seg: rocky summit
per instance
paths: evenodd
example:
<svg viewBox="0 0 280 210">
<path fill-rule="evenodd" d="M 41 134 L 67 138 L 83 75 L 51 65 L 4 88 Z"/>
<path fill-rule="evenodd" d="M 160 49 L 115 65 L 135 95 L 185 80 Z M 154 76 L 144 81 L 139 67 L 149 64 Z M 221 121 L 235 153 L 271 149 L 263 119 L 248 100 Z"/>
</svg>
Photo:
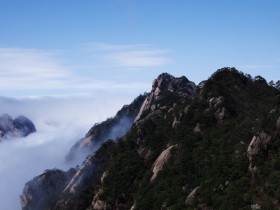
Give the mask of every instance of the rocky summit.
<svg viewBox="0 0 280 210">
<path fill-rule="evenodd" d="M 4 139 L 7 139 L 13 137 L 25 137 L 30 134 L 34 132 L 36 132 L 36 130 L 35 126 L 31 120 L 24 116 L 19 116 L 14 119 L 10 116 L 7 114 L 3 114 L 5 115 L 0 116 L 0 141 Z"/>
<path fill-rule="evenodd" d="M 68 160 L 74 159 L 86 150 L 87 156 L 82 164 L 65 172 L 57 169 L 48 170 L 26 183 L 21 196 L 21 202 L 23 210 L 72 210 L 115 209 L 199 209 L 203 210 L 226 209 L 280 209 L 280 96 L 280 89 L 272 82 L 268 83 L 262 76 L 253 77 L 233 68 L 223 68 L 218 70 L 207 79 L 198 85 L 190 81 L 184 76 L 177 78 L 166 73 L 161 74 L 153 83 L 150 93 L 139 96 L 129 105 L 123 107 L 114 117 L 93 126 L 85 136 L 75 144 L 68 155 Z"/>
</svg>

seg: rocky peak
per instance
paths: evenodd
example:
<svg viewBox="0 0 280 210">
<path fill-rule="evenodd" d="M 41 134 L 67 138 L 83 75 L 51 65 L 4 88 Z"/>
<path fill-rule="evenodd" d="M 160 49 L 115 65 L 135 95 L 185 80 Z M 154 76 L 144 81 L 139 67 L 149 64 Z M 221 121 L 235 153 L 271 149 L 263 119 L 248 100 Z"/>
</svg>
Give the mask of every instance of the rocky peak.
<svg viewBox="0 0 280 210">
<path fill-rule="evenodd" d="M 36 132 L 36 129 L 32 121 L 26 117 L 21 115 L 14 119 L 9 115 L 7 114 L 3 114 L 5 115 L 0 116 L 0 141 L 2 137 L 3 138 L 7 138 L 8 136 L 13 137 L 24 137 L 30 134 L 31 133 Z"/>
<path fill-rule="evenodd" d="M 175 92 L 179 92 L 187 97 L 191 99 L 195 96 L 195 93 L 196 87 L 194 83 L 189 81 L 185 76 L 184 76 L 177 78 L 167 73 L 162 73 L 162 74 L 158 76 L 158 78 L 153 81 L 153 83 L 151 93 L 152 94 L 157 98 L 163 91 Z"/>
<path fill-rule="evenodd" d="M 167 73 L 164 73 L 160 75 L 159 74 L 158 78 L 153 81 L 152 89 L 149 95 L 144 102 L 136 118 L 135 117 L 135 122 L 139 120 L 145 111 L 150 109 L 154 110 L 155 108 L 155 102 L 161 98 L 164 97 L 164 93 L 174 93 L 175 95 L 180 97 L 185 100 L 192 100 L 196 96 L 196 92 L 197 88 L 194 82 L 189 81 L 185 76 L 179 77 L 177 78 Z"/>
<path fill-rule="evenodd" d="M 32 121 L 26 117 L 22 115 L 21 115 L 16 118 L 15 118 L 14 122 L 14 126 L 16 129 L 20 131 L 20 135 L 25 137 L 26 136 L 36 131 L 36 129 Z"/>
</svg>

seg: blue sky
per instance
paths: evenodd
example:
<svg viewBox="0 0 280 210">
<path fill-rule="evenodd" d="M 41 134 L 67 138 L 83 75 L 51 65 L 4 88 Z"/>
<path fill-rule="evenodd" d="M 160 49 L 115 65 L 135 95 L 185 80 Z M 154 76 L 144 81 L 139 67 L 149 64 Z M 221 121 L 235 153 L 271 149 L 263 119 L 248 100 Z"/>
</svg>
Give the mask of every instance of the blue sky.
<svg viewBox="0 0 280 210">
<path fill-rule="evenodd" d="M 280 0 L 239 0 L 225 1 L 213 0 L 209 1 L 197 0 L 88 0 L 79 1 L 75 0 L 0 0 L 0 95 L 14 97 L 64 95 L 80 95 L 101 92 L 138 94 L 150 90 L 152 81 L 160 72 L 168 72 L 176 76 L 184 75 L 196 83 L 208 78 L 216 70 L 225 66 L 235 67 L 254 76 L 261 75 L 268 80 L 280 80 Z"/>
</svg>

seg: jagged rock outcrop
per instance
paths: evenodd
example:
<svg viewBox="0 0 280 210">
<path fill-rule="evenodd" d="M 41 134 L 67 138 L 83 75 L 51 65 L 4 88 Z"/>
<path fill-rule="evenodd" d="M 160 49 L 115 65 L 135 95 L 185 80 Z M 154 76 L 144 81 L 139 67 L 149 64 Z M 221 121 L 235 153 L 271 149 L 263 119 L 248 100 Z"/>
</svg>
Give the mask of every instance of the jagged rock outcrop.
<svg viewBox="0 0 280 210">
<path fill-rule="evenodd" d="M 159 77 L 153 81 L 152 89 L 149 95 L 145 100 L 136 118 L 135 117 L 135 122 L 137 122 L 142 117 L 145 112 L 152 109 L 154 112 L 155 108 L 160 108 L 159 104 L 154 103 L 165 95 L 168 92 L 177 95 L 186 100 L 193 100 L 196 95 L 197 86 L 194 83 L 190 81 L 184 76 L 177 78 L 166 73 L 162 73 L 164 74 L 159 75 Z"/>
<path fill-rule="evenodd" d="M 10 137 L 25 137 L 30 134 L 37 131 L 32 121 L 26 117 L 21 115 L 22 116 L 19 116 L 14 119 L 10 116 L 7 114 L 3 114 L 5 115 L 0 116 L 0 142 L 2 138 L 3 139 Z"/>
<path fill-rule="evenodd" d="M 216 111 L 215 116 L 217 120 L 218 124 L 222 124 L 223 123 L 225 119 L 229 118 L 230 114 L 229 113 L 225 107 L 221 108 L 220 108 Z"/>
<path fill-rule="evenodd" d="M 253 162 L 254 158 L 261 152 L 263 152 L 267 150 L 268 144 L 270 144 L 272 139 L 272 137 L 271 135 L 264 132 L 261 132 L 259 135 L 255 136 L 254 136 L 249 145 L 247 151 L 247 156 L 249 160 L 250 164 L 249 165 L 249 171 L 253 174 L 255 174 L 257 171 L 257 165 Z"/>
<path fill-rule="evenodd" d="M 25 210 L 34 209 L 38 210 L 45 209 L 50 206 L 55 202 L 55 197 L 60 195 L 61 192 L 64 188 L 68 182 L 73 176 L 77 171 L 74 169 L 70 169 L 67 173 L 57 169 L 52 170 L 47 170 L 42 174 L 36 177 L 25 185 L 22 195 L 20 196 L 22 209 Z"/>
<path fill-rule="evenodd" d="M 170 146 L 160 154 L 154 163 L 152 169 L 153 174 L 151 178 L 150 177 L 150 181 L 154 181 L 152 180 L 156 179 L 158 172 L 163 169 L 164 165 L 167 163 L 173 149 L 177 148 L 177 145 L 173 145 L 171 146 Z"/>
<path fill-rule="evenodd" d="M 110 147 L 114 144 L 113 141 L 109 141 L 102 145 L 100 150 L 87 157 L 87 159 L 78 167 L 74 169 L 72 168 L 66 172 L 57 169 L 49 170 L 45 171 L 43 174 L 36 177 L 25 185 L 23 192 L 21 196 L 21 203 L 23 210 L 43 210 L 52 208 L 57 209 L 68 209 L 66 210 L 78 209 L 77 205 L 78 205 L 79 194 L 88 187 L 89 184 L 96 182 L 100 183 L 100 178 L 104 172 L 104 167 L 106 163 L 110 158 Z"/>
<path fill-rule="evenodd" d="M 226 107 L 225 106 L 225 97 L 221 96 L 217 96 L 219 97 L 214 97 L 210 98 L 209 103 L 209 108 L 215 110 L 215 117 L 217 121 L 218 124 L 222 124 L 224 121 L 226 119 L 230 117 L 230 115 Z M 209 111 L 209 109 L 205 110 L 208 111 Z"/>
<path fill-rule="evenodd" d="M 212 107 L 215 109 L 217 109 L 223 106 L 225 99 L 223 96 L 218 96 L 220 97 L 214 97 L 209 100 L 209 105 L 212 109 Z"/>
<path fill-rule="evenodd" d="M 254 136 L 249 145 L 247 150 L 247 154 L 249 161 L 253 161 L 251 160 L 255 157 L 254 156 L 258 155 L 261 150 L 264 149 L 264 150 L 267 149 L 267 145 L 271 142 L 272 138 L 272 136 L 271 135 L 264 132 L 261 132 L 259 135 L 255 136 Z"/>
<path fill-rule="evenodd" d="M 185 204 L 189 206 L 192 205 L 192 204 L 194 200 L 197 196 L 199 192 L 200 186 L 197 186 L 197 187 L 193 189 L 187 197 L 185 203 Z"/>
<path fill-rule="evenodd" d="M 145 95 L 140 95 L 129 105 L 125 105 L 121 110 L 117 112 L 116 116 L 98 124 L 95 124 L 88 132 L 85 137 L 78 141 L 71 149 L 66 158 L 69 161 L 78 158 L 85 158 L 89 154 L 90 154 L 99 148 L 102 143 L 109 139 L 115 140 L 124 136 L 131 127 L 136 116 L 139 111 L 141 106 L 143 102 L 147 96 Z"/>
<path fill-rule="evenodd" d="M 100 200 L 100 198 L 99 197 L 102 192 L 102 189 L 100 189 L 95 195 L 91 204 L 92 208 L 95 210 L 105 210 L 107 209 L 107 205 L 104 201 Z"/>
</svg>

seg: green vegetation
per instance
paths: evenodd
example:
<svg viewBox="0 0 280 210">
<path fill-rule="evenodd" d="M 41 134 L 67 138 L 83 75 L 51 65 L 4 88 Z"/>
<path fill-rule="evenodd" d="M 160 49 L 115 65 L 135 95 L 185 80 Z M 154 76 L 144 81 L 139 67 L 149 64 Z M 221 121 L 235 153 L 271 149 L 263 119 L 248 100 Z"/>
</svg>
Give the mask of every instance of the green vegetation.
<svg viewBox="0 0 280 210">
<path fill-rule="evenodd" d="M 103 185 L 104 192 L 101 198 L 114 208 L 129 209 L 135 201 L 137 209 L 187 209 L 185 202 L 187 196 L 195 187 L 200 186 L 199 194 L 188 209 L 197 209 L 199 205 L 214 209 L 252 209 L 252 205 L 258 204 L 264 209 L 275 209 L 279 207 L 275 202 L 280 199 L 279 194 L 280 185 L 279 147 L 279 137 L 273 144 L 266 153 L 258 157 L 258 171 L 253 182 L 252 174 L 248 171 L 249 161 L 247 155 L 247 149 L 252 137 L 262 130 L 272 134 L 276 132 L 275 122 L 280 114 L 279 107 L 278 90 L 268 85 L 262 77 L 253 78 L 234 69 L 221 69 L 211 76 L 203 85 L 201 89 L 201 95 L 191 102 L 182 101 L 176 95 L 166 94 L 157 102 L 162 106 L 171 106 L 176 103 L 175 108 L 155 118 L 149 118 L 137 127 L 133 128 L 123 141 L 121 149 L 114 153 L 114 160 L 109 168 L 109 173 Z M 150 182 L 152 164 L 161 152 L 165 149 L 167 144 L 179 144 L 178 150 L 174 151 L 166 166 L 158 175 L 154 182 Z M 209 98 L 223 96 L 225 99 L 223 105 L 228 110 L 230 117 L 221 124 L 217 123 L 215 116 L 216 109 L 209 109 Z M 149 158 L 145 160 L 139 156 L 136 151 L 141 146 L 151 151 Z M 172 123 L 175 116 L 180 116 L 181 112 L 180 123 L 172 129 Z M 192 131 L 198 121 L 201 125 L 203 132 L 197 133 Z M 182 113 L 188 104 L 188 113 Z"/>
<path fill-rule="evenodd" d="M 280 140 L 279 131 L 276 127 L 276 122 L 280 114 L 280 106 L 279 91 L 273 82 L 269 84 L 260 76 L 253 78 L 233 68 L 225 68 L 217 71 L 207 80 L 200 84 L 196 99 L 191 101 L 178 94 L 167 91 L 162 91 L 158 99 L 152 104 L 153 108 L 147 109 L 141 116 L 141 122 L 134 125 L 127 135 L 115 142 L 109 141 L 101 146 L 95 155 L 97 169 L 94 168 L 96 175 L 94 180 L 89 180 L 88 187 L 79 194 L 76 206 L 73 205 L 73 209 L 92 209 L 92 203 L 94 196 L 106 204 L 106 209 L 129 209 L 133 206 L 138 210 L 179 209 L 209 209 L 222 210 L 241 209 L 245 210 L 256 209 L 280 209 Z M 254 136 L 258 135 L 263 132 L 272 137 L 270 141 L 260 144 L 257 153 L 249 160 L 247 152 L 249 144 Z M 159 155 L 171 145 L 176 145 L 164 166 L 158 173 L 155 179 L 151 181 L 153 175 L 152 168 Z M 187 196 L 198 186 L 200 186 L 195 196 L 186 203 Z M 250 163 L 256 170 L 249 170 Z M 102 173 L 104 175 L 101 182 Z"/>
</svg>

